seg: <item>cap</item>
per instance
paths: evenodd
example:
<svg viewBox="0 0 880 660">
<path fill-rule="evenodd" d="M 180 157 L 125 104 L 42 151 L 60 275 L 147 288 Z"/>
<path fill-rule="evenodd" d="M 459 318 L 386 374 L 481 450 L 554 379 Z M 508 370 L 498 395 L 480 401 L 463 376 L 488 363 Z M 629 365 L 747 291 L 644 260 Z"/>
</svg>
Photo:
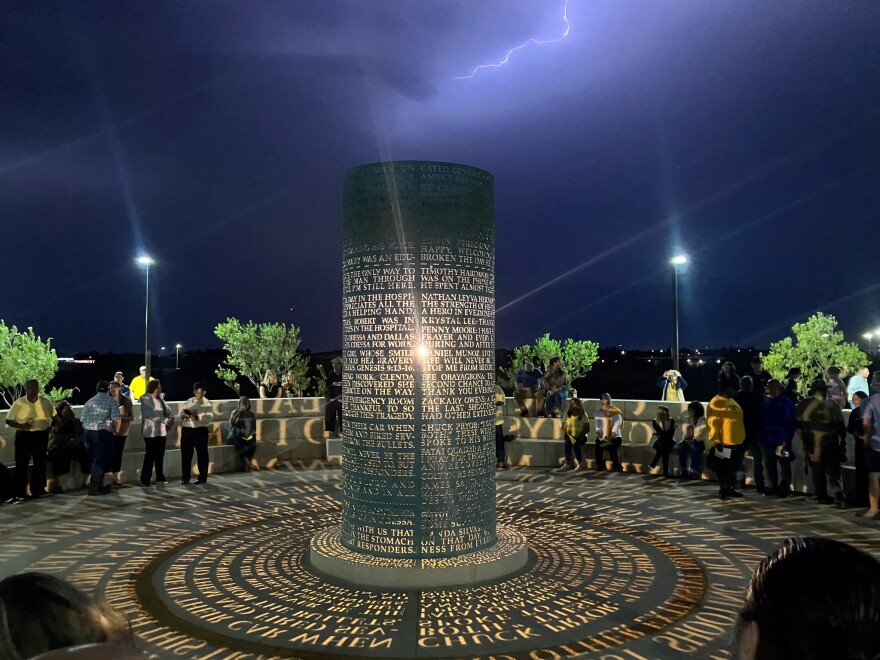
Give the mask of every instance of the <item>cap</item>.
<svg viewBox="0 0 880 660">
<path fill-rule="evenodd" d="M 763 359 L 760 355 L 752 358 L 751 363 L 752 364 L 754 364 L 763 363 Z"/>
<path fill-rule="evenodd" d="M 528 361 L 526 362 L 525 362 L 523 366 L 524 370 L 528 373 L 532 373 L 535 369 L 535 367 L 533 363 Z"/>
<path fill-rule="evenodd" d="M 140 366 L 139 371 L 146 371 L 146 366 L 142 366 L 144 365 Z"/>
<path fill-rule="evenodd" d="M 97 392 L 108 392 L 109 390 L 109 383 L 106 381 L 102 380 L 97 382 L 96 389 Z"/>
<path fill-rule="evenodd" d="M 119 376 L 124 376 L 124 373 L 121 371 L 116 371 L 114 375 L 114 377 Z"/>
</svg>

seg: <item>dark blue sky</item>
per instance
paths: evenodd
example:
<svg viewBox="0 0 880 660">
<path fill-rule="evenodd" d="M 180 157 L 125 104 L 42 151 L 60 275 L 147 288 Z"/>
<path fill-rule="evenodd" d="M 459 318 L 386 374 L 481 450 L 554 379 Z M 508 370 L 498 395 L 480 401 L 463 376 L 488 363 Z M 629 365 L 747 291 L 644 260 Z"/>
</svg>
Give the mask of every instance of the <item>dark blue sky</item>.
<svg viewBox="0 0 880 660">
<path fill-rule="evenodd" d="M 341 346 L 341 176 L 350 166 L 386 159 L 437 159 L 476 165 L 497 176 L 497 344 L 510 347 L 546 332 L 632 346 L 669 345 L 669 254 L 683 248 L 693 259 L 682 279 L 682 345 L 767 344 L 818 308 L 837 315 L 845 332 L 858 334 L 880 323 L 880 3 L 845 1 L 569 0 L 570 32 L 563 40 L 518 50 L 503 67 L 456 79 L 530 38 L 551 39 L 564 33 L 563 1 L 416 1 L 14 2 L 0 0 L 0 211 L 5 242 L 0 317 L 52 337 L 61 351 L 138 350 L 142 345 L 143 277 L 131 260 L 142 246 L 155 255 L 155 344 L 214 345 L 213 326 L 227 316 L 299 324 L 305 346 L 322 351 Z"/>
</svg>

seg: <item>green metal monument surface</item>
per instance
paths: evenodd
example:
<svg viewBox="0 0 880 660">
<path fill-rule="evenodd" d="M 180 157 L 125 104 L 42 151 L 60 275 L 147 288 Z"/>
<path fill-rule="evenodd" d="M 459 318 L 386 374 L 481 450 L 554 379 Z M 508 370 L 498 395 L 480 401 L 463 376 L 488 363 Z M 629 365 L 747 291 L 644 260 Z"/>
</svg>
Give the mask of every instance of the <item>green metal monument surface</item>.
<svg viewBox="0 0 880 660">
<path fill-rule="evenodd" d="M 340 541 L 349 550 L 377 557 L 420 559 L 455 557 L 490 547 L 496 540 L 494 429 L 494 177 L 483 170 L 452 163 L 417 161 L 393 161 L 361 166 L 347 172 L 344 183 L 344 341 L 343 518 Z"/>
</svg>

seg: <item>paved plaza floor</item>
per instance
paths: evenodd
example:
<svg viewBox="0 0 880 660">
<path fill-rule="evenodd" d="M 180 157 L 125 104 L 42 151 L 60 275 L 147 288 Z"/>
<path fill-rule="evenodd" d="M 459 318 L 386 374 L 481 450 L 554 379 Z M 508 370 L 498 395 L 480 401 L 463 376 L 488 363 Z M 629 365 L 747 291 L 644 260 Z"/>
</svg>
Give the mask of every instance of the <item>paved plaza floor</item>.
<svg viewBox="0 0 880 660">
<path fill-rule="evenodd" d="M 308 541 L 317 530 L 341 522 L 340 469 L 314 470 L 289 469 L 212 477 L 206 486 L 127 487 L 100 499 L 73 492 L 0 508 L 0 576 L 33 569 L 57 574 L 100 594 L 129 617 L 140 648 L 160 657 L 209 658 L 522 658 L 547 659 L 579 656 L 612 659 L 726 658 L 731 628 L 751 570 L 785 538 L 797 535 L 826 535 L 880 555 L 880 525 L 797 496 L 784 501 L 750 492 L 740 501 L 715 500 L 716 485 L 705 482 L 674 482 L 646 476 L 613 473 L 561 474 L 545 469 L 517 469 L 497 473 L 498 521 L 517 528 L 529 538 L 530 561 L 521 572 L 496 581 L 453 590 L 417 591 L 370 590 L 320 577 L 308 561 Z"/>
</svg>

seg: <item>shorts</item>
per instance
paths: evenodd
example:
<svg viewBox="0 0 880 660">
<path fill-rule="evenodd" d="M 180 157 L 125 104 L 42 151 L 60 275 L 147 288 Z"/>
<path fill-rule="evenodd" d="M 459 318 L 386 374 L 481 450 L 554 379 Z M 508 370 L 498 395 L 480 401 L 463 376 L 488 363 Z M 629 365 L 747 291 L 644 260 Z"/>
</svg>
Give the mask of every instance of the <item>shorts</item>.
<svg viewBox="0 0 880 660">
<path fill-rule="evenodd" d="M 880 452 L 871 448 L 867 448 L 864 454 L 864 458 L 867 471 L 871 473 L 880 473 Z"/>
</svg>

